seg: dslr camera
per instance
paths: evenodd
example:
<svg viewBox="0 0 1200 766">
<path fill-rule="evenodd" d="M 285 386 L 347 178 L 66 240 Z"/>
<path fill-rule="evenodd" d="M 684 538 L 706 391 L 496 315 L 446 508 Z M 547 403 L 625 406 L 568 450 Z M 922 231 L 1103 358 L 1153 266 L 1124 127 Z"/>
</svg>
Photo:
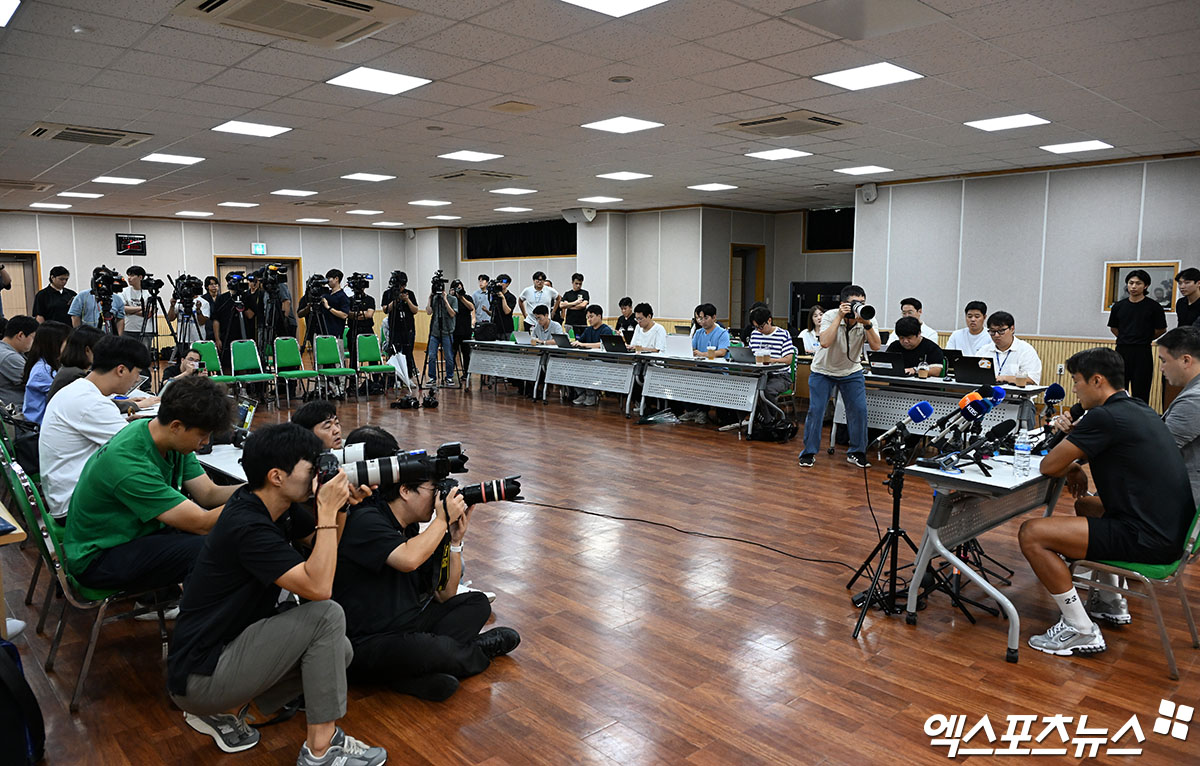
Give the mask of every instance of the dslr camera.
<svg viewBox="0 0 1200 766">
<path fill-rule="evenodd" d="M 431 293 L 436 295 L 441 293 L 445 290 L 447 283 L 443 270 L 438 269 L 433 276 L 431 280 Z"/>
<path fill-rule="evenodd" d="M 114 294 L 119 293 L 128 286 L 127 280 L 114 270 L 109 269 L 103 264 L 94 269 L 90 285 L 91 293 L 100 301 L 111 299 Z"/>
<path fill-rule="evenodd" d="M 876 316 L 876 309 L 872 306 L 860 300 L 852 300 L 850 304 L 853 317 L 860 320 L 869 322 Z"/>
<path fill-rule="evenodd" d="M 323 298 L 331 294 L 332 290 L 326 277 L 320 274 L 314 274 L 307 279 L 306 284 L 306 293 L 309 298 L 310 303 L 318 302 Z"/>
</svg>

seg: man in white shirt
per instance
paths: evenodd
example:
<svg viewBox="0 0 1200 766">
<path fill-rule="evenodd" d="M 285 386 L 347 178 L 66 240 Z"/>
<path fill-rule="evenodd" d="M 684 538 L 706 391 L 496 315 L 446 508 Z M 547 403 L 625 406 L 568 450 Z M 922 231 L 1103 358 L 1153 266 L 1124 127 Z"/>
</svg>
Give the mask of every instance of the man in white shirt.
<svg viewBox="0 0 1200 766">
<path fill-rule="evenodd" d="M 94 346 L 92 372 L 63 388 L 47 404 L 39 439 L 39 456 L 44 493 L 49 513 L 64 523 L 73 492 L 87 459 L 128 423 L 110 397 L 115 394 L 124 394 L 137 381 L 142 370 L 148 369 L 151 363 L 150 354 L 140 341 L 126 336 L 105 336 Z"/>
<path fill-rule="evenodd" d="M 966 306 L 964 311 L 967 327 L 958 329 L 952 333 L 946 345 L 946 349 L 962 351 L 965 356 L 980 356 L 982 349 L 991 343 L 990 337 L 985 330 L 985 321 L 987 314 L 987 308 L 986 303 L 979 301 L 971 301 Z"/>
<path fill-rule="evenodd" d="M 179 345 L 187 346 L 204 339 L 200 327 L 207 324 L 210 314 L 210 310 L 208 302 L 202 298 L 196 298 L 192 312 L 185 312 L 183 305 L 178 303 L 176 298 L 172 296 L 166 316 L 170 322 L 178 322 L 176 333 Z"/>
<path fill-rule="evenodd" d="M 149 350 L 152 345 L 152 341 L 157 331 L 156 307 L 150 292 L 142 289 L 142 283 L 147 273 L 143 267 L 134 265 L 128 268 L 126 273 L 129 284 L 121 293 L 125 308 L 125 322 L 123 334 L 138 340 Z"/>
<path fill-rule="evenodd" d="M 637 324 L 630 347 L 637 353 L 660 353 L 666 350 L 666 332 L 664 327 L 653 320 L 653 310 L 650 304 L 643 302 L 636 305 L 633 312 Z"/>
<path fill-rule="evenodd" d="M 536 305 L 546 305 L 548 310 L 554 307 L 558 297 L 557 291 L 546 285 L 546 276 L 544 272 L 538 271 L 533 274 L 533 284 L 523 290 L 519 297 L 520 310 L 525 318 L 524 329 L 530 331 L 533 321 L 533 310 Z"/>
<path fill-rule="evenodd" d="M 1015 319 L 1009 312 L 997 311 L 987 318 L 988 333 L 992 341 L 982 348 L 978 355 L 993 360 L 997 383 L 1014 383 L 1018 376 L 1027 378 L 1030 383 L 1039 385 L 1042 369 L 1042 363 L 1035 349 L 1028 343 L 1015 336 Z"/>
<path fill-rule="evenodd" d="M 939 343 L 939 335 L 937 331 L 929 326 L 923 319 L 923 307 L 922 303 L 918 298 L 909 298 L 901 299 L 901 315 L 904 317 L 912 317 L 921 322 L 921 336 L 930 340 L 935 343 Z"/>
</svg>

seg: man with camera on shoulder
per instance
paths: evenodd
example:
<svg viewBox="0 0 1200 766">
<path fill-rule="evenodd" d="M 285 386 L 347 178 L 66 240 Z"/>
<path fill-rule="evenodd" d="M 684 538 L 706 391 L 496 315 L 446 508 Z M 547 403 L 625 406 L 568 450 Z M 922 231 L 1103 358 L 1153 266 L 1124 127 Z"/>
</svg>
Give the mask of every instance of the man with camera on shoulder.
<svg viewBox="0 0 1200 766">
<path fill-rule="evenodd" d="M 432 279 L 430 296 L 425 310 L 431 318 L 426 354 L 427 358 L 427 378 L 426 387 L 432 389 L 437 387 L 437 355 L 440 347 L 444 359 L 445 377 L 442 383 L 446 386 L 455 386 L 454 369 L 453 337 L 456 325 L 456 315 L 460 308 L 457 296 L 448 290 L 448 281 L 439 268 Z"/>
<path fill-rule="evenodd" d="M 494 658 L 513 651 L 521 639 L 515 630 L 501 627 L 479 634 L 492 612 L 485 594 L 475 591 L 456 595 L 462 572 L 462 552 L 471 511 L 456 487 L 443 494 L 430 476 L 381 488 L 374 495 L 350 510 L 338 552 L 338 569 L 333 588 L 334 599 L 345 609 L 347 632 L 355 651 L 349 674 L 355 680 L 382 681 L 395 691 L 438 702 L 454 694 L 461 679 L 483 672 Z M 367 460 L 395 456 L 400 450 L 394 437 L 379 427 L 365 426 L 350 433 L 347 443 L 363 443 Z"/>
<path fill-rule="evenodd" d="M 126 285 L 125 280 L 116 272 L 103 265 L 94 268 L 89 288 L 77 294 L 67 310 L 74 328 L 83 325 L 96 327 L 108 333 L 120 335 L 124 332 L 126 314 L 124 301 L 120 294 Z"/>
</svg>

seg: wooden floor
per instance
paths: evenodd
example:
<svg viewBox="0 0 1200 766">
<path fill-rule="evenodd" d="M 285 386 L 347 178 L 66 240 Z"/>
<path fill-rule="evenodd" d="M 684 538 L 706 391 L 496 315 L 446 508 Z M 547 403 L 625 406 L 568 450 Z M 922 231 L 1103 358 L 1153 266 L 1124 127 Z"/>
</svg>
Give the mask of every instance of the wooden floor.
<svg viewBox="0 0 1200 766">
<path fill-rule="evenodd" d="M 821 450 L 815 469 L 797 468 L 798 441 L 784 445 L 739 441 L 736 435 L 693 424 L 638 426 L 608 397 L 596 408 L 535 404 L 512 392 L 442 391 L 440 409 L 415 411 L 390 410 L 382 397 L 339 409 L 344 430 L 365 422 L 387 427 L 412 449 L 460 440 L 468 451 L 472 480 L 521 473 L 527 502 L 486 505 L 473 516 L 466 576 L 496 594 L 495 622 L 519 629 L 523 643 L 444 703 L 428 703 L 376 688 L 353 688 L 344 726 L 355 737 L 388 748 L 392 764 L 638 764 L 864 764 L 945 762 L 946 747 L 934 748 L 922 728 L 929 715 L 968 714 L 968 730 L 986 713 L 1001 737 L 1009 714 L 1089 716 L 1089 724 L 1115 731 L 1136 713 L 1146 736 L 1139 764 L 1200 763 L 1200 721 L 1185 742 L 1151 732 L 1161 698 L 1194 705 L 1200 700 L 1200 650 L 1191 649 L 1178 602 L 1163 601 L 1182 677 L 1170 682 L 1149 608 L 1135 602 L 1133 626 L 1106 629 L 1109 651 L 1091 658 L 1056 658 L 1022 647 L 1019 665 L 1004 662 L 1006 622 L 984 615 L 972 626 L 935 594 L 915 627 L 873 612 L 857 642 L 849 637 L 856 615 L 845 587 L 847 566 L 806 562 L 750 544 L 702 537 L 639 521 L 609 520 L 567 509 L 638 518 L 684 530 L 751 540 L 801 557 L 836 560 L 856 567 L 876 541 L 861 472 Z M 79 714 L 66 712 L 89 621 L 73 615 L 55 673 L 43 673 L 48 637 L 33 633 L 34 613 L 21 603 L 34 553 L 9 546 L 0 551 L 10 605 L 30 626 L 17 642 L 48 721 L 49 764 L 292 764 L 303 735 L 302 717 L 265 730 L 258 748 L 228 757 L 186 726 L 166 697 L 154 623 L 117 624 L 104 630 Z M 1023 639 L 1053 623 L 1058 612 L 1018 554 L 1015 522 L 982 539 L 989 553 L 1017 570 L 1008 594 L 1021 613 Z M 919 480 L 910 480 L 904 498 L 904 522 L 919 542 L 931 494 Z M 891 510 L 878 460 L 866 479 L 881 527 Z M 1073 747 L 1068 758 L 1041 757 L 1039 762 L 1078 763 Z M 1191 585 L 1191 601 L 1200 608 L 1200 587 Z M 261 422 L 288 415 L 261 410 Z"/>
</svg>

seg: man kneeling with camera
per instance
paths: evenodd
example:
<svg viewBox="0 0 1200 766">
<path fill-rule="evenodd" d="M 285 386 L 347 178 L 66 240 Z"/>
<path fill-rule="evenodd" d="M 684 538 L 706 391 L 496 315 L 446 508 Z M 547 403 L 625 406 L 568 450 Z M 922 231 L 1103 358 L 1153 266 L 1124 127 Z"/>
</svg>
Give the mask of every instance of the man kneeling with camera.
<svg viewBox="0 0 1200 766">
<path fill-rule="evenodd" d="M 456 594 L 462 571 L 462 550 L 473 505 L 469 508 L 456 487 L 444 493 L 435 485 L 436 476 L 426 475 L 387 486 L 381 485 L 372 497 L 351 509 L 339 547 L 333 596 L 346 612 L 347 634 L 355 650 L 349 674 L 352 680 L 382 681 L 396 691 L 436 702 L 446 699 L 458 689 L 460 679 L 483 672 L 494 658 L 513 651 L 521 639 L 514 629 L 502 627 L 479 633 L 491 614 L 491 607 L 483 592 Z M 347 444 L 363 443 L 367 460 L 396 456 L 400 447 L 392 435 L 376 426 L 358 427 L 347 439 Z"/>
</svg>

